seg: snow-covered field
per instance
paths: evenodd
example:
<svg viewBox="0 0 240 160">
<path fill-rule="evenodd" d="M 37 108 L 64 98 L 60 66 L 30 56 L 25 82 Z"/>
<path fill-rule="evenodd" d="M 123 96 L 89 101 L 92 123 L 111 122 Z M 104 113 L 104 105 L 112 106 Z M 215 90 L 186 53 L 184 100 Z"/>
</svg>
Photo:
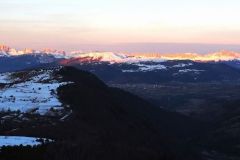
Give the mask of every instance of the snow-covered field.
<svg viewBox="0 0 240 160">
<path fill-rule="evenodd" d="M 122 70 L 122 72 L 149 72 L 159 70 L 165 70 L 173 68 L 183 68 L 188 67 L 194 65 L 191 63 L 180 63 L 176 65 L 169 67 L 170 66 L 166 66 L 162 64 L 155 64 L 157 63 L 151 64 L 135 63 L 134 65 L 138 66 L 138 69 L 132 69 L 126 70 Z M 204 70 L 196 70 L 184 69 L 180 69 L 179 72 L 185 73 L 193 71 L 197 72 L 197 71 L 199 72 Z"/>
<path fill-rule="evenodd" d="M 158 70 L 166 70 L 167 68 L 167 67 L 161 64 L 134 64 L 139 67 L 138 68 L 138 69 L 133 70 L 135 69 L 127 70 L 122 70 L 122 72 L 148 72 Z"/>
<path fill-rule="evenodd" d="M 173 68 L 181 68 L 191 66 L 193 65 L 193 63 L 189 63 L 185 64 L 183 63 L 179 63 L 181 64 L 174 65 Z"/>
<path fill-rule="evenodd" d="M 183 69 L 178 71 L 180 72 L 178 73 L 183 73 L 192 72 L 197 73 L 204 72 L 206 70 L 202 70 L 190 69 Z"/>
<path fill-rule="evenodd" d="M 57 81 L 52 79 L 53 70 L 42 70 L 40 71 L 31 71 L 25 75 L 18 76 L 14 75 L 15 73 L 8 73 L 0 74 L 0 83 L 4 83 L 5 87 L 0 90 L 0 110 L 5 111 L 18 111 L 26 113 L 27 112 L 33 112 L 38 113 L 42 115 L 46 114 L 50 109 L 62 109 L 62 105 L 57 97 L 56 91 L 59 86 L 66 84 L 67 83 L 61 83 Z M 20 72 L 17 74 L 22 74 Z"/>
<path fill-rule="evenodd" d="M 40 139 L 35 137 L 31 137 L 15 136 L 0 136 L 0 147 L 7 146 L 19 146 L 21 145 L 26 146 L 30 145 L 31 146 L 41 145 L 42 143 L 38 140 Z M 45 138 L 44 140 L 46 140 Z"/>
</svg>

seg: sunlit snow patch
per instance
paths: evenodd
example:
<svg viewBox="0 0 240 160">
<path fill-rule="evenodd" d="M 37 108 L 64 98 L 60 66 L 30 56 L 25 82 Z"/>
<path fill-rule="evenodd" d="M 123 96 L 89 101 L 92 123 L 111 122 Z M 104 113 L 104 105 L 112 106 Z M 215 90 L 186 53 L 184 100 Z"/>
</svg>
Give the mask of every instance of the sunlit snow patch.
<svg viewBox="0 0 240 160">
<path fill-rule="evenodd" d="M 185 64 L 183 63 L 179 63 L 181 64 L 174 65 L 173 68 L 181 68 L 191 66 L 193 65 L 193 63 L 189 63 Z"/>
<path fill-rule="evenodd" d="M 183 69 L 178 71 L 180 72 L 178 73 L 183 73 L 192 72 L 199 73 L 200 72 L 204 72 L 206 70 L 202 70 L 192 69 Z"/>
<path fill-rule="evenodd" d="M 138 69 L 133 70 L 135 69 L 127 70 L 122 70 L 122 72 L 148 72 L 158 70 L 166 70 L 167 68 L 166 66 L 159 64 L 134 64 L 139 67 L 138 68 Z"/>
</svg>

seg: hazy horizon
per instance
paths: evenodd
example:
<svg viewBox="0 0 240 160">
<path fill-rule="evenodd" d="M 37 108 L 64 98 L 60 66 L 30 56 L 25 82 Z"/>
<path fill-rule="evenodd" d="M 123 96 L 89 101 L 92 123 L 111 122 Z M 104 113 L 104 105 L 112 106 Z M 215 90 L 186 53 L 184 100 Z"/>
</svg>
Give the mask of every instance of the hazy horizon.
<svg viewBox="0 0 240 160">
<path fill-rule="evenodd" d="M 208 53 L 220 51 L 225 50 L 237 52 L 240 52 L 240 45 L 222 44 L 213 44 L 193 43 L 119 43 L 115 44 L 97 44 L 99 45 L 93 44 L 86 44 L 78 45 L 69 50 L 65 50 L 68 51 L 78 50 L 89 51 L 104 51 L 117 52 L 132 53 L 136 52 L 143 53 L 184 53 L 188 52 L 195 53 Z"/>
<path fill-rule="evenodd" d="M 111 52 L 136 53 L 189 53 L 187 52 L 194 53 L 198 53 L 202 54 L 216 52 L 224 50 L 238 52 L 240 52 L 240 45 L 224 44 L 214 44 L 194 43 L 118 43 L 114 44 L 85 44 L 61 46 L 61 47 L 56 46 L 52 46 L 46 45 L 47 46 L 39 45 L 32 46 L 32 49 L 35 49 L 40 50 L 46 48 L 56 49 L 59 50 L 63 50 L 67 52 L 75 51 L 92 52 L 90 51 Z M 16 49 L 21 50 L 26 48 L 30 48 L 29 45 L 13 45 L 2 43 L 0 43 Z"/>
<path fill-rule="evenodd" d="M 141 0 L 123 0 L 119 1 L 109 0 L 104 0 L 100 1 L 94 0 L 83 1 L 75 0 L 43 0 L 39 1 L 25 0 L 0 1 L 0 19 L 1 23 L 0 30 L 0 42 L 18 48 L 26 47 L 33 48 L 41 48 L 45 47 L 54 48 L 65 50 L 76 50 L 80 49 L 95 50 L 105 50 L 109 51 L 114 50 L 141 52 L 197 52 L 195 51 L 204 52 L 215 51 L 223 49 L 228 50 L 240 50 L 235 45 L 240 43 L 240 21 L 236 18 L 240 16 L 239 8 L 240 2 L 236 0 L 221 1 L 217 0 L 208 1 L 186 0 L 179 1 L 175 0 L 164 1 L 158 0 L 151 0 L 147 1 Z M 153 45 L 155 43 L 160 43 L 166 45 L 161 47 Z M 191 45 L 168 45 L 171 44 L 187 44 L 194 43 Z M 211 45 L 213 44 L 234 44 L 230 45 Z M 136 45 L 138 43 L 144 46 Z M 176 47 L 173 51 L 172 47 Z M 199 44 L 199 46 L 194 45 Z"/>
</svg>

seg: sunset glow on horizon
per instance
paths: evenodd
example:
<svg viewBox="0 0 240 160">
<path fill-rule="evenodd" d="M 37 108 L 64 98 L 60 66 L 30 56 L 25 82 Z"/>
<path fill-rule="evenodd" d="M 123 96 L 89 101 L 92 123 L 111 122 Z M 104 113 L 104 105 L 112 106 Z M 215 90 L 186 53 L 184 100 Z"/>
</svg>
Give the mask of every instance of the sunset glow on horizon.
<svg viewBox="0 0 240 160">
<path fill-rule="evenodd" d="M 113 0 L 104 0 L 100 1 L 94 0 L 85 1 L 79 0 L 43 0 L 39 1 L 27 0 L 15 0 L 3 1 L 0 1 L 0 19 L 1 23 L 0 30 L 0 42 L 12 46 L 21 48 L 23 46 L 34 48 L 43 48 L 47 47 L 68 50 L 80 49 L 87 46 L 98 49 L 97 45 L 113 45 L 125 43 L 161 43 L 165 42 L 172 43 L 193 43 L 216 44 L 240 44 L 240 22 L 239 20 L 240 14 L 239 10 L 240 2 L 236 0 L 214 0 L 210 1 L 204 0 L 200 1 L 194 0 L 184 0 L 180 1 L 174 0 L 165 1 L 159 0 L 151 0 L 147 1 L 139 0 L 123 0 L 119 1 Z"/>
</svg>

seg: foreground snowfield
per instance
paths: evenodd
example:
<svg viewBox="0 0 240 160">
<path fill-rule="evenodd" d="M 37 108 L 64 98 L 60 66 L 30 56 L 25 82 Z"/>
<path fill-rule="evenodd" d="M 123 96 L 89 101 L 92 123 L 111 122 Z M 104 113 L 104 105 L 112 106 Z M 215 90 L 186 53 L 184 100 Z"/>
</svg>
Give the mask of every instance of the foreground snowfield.
<svg viewBox="0 0 240 160">
<path fill-rule="evenodd" d="M 42 144 L 39 140 L 39 138 L 33 137 L 16 136 L 0 136 L 0 147 L 7 146 L 19 146 L 21 145 L 26 146 L 30 145 L 31 146 L 41 145 Z"/>
<path fill-rule="evenodd" d="M 5 111 L 18 111 L 26 113 L 27 112 L 34 112 L 42 115 L 46 114 L 50 110 L 57 110 L 62 109 L 62 103 L 58 100 L 56 92 L 57 88 L 62 85 L 67 84 L 67 82 L 59 82 L 55 79 L 52 78 L 53 74 L 53 70 L 42 70 L 40 71 L 33 71 L 25 73 L 26 72 L 6 73 L 0 74 L 0 81 L 1 85 L 0 90 L 0 110 Z"/>
</svg>

